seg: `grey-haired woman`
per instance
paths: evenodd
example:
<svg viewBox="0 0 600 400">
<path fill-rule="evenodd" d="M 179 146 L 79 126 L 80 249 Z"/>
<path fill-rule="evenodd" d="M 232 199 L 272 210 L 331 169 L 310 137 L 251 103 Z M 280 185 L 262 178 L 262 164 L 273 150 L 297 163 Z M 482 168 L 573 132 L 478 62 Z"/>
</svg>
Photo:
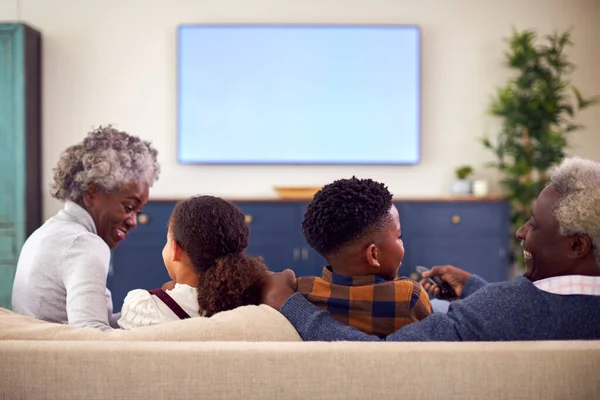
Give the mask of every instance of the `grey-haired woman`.
<svg viewBox="0 0 600 400">
<path fill-rule="evenodd" d="M 117 327 L 118 315 L 112 315 L 112 299 L 106 285 L 111 249 L 116 247 L 136 225 L 138 213 L 148 200 L 149 189 L 158 178 L 160 169 L 157 159 L 157 152 L 150 143 L 109 126 L 100 127 L 87 135 L 83 142 L 67 148 L 62 154 L 54 173 L 54 180 L 51 192 L 52 196 L 65 202 L 64 209 L 48 220 L 29 237 L 22 248 L 18 263 L 13 287 L 12 306 L 14 311 L 37 319 L 83 327 L 91 327 L 107 330 Z"/>
</svg>

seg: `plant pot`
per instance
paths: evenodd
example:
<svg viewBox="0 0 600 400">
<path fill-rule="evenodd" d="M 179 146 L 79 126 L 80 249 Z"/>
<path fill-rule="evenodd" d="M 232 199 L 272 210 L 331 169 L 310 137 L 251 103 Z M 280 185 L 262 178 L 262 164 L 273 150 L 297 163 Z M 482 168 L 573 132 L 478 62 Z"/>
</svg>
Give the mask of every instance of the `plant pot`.
<svg viewBox="0 0 600 400">
<path fill-rule="evenodd" d="M 472 182 L 469 180 L 455 180 L 452 184 L 451 189 L 451 193 L 455 195 L 467 195 L 471 194 L 472 190 Z"/>
</svg>

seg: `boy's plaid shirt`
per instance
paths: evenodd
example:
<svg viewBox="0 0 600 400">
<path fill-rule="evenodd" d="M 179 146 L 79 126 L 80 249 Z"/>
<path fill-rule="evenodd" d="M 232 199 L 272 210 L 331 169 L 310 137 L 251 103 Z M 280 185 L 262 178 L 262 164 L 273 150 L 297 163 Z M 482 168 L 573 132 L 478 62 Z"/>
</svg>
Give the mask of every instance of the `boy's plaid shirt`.
<svg viewBox="0 0 600 400">
<path fill-rule="evenodd" d="M 329 267 L 324 267 L 322 277 L 298 277 L 297 292 L 305 296 L 309 301 L 322 309 L 330 312 L 334 318 L 341 322 L 354 327 L 366 333 L 384 337 L 406 325 L 423 319 L 431 313 L 431 304 L 427 292 L 416 282 L 404 277 L 389 281 L 377 275 L 351 277 L 334 274 Z"/>
</svg>

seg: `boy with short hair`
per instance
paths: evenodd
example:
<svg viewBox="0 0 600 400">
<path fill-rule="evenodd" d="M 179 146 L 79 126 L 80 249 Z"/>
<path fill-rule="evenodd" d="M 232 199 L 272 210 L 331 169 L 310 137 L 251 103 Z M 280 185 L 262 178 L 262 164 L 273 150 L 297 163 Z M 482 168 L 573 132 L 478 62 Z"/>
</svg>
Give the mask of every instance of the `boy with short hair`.
<svg viewBox="0 0 600 400">
<path fill-rule="evenodd" d="M 365 332 L 383 337 L 410 323 L 424 319 L 432 312 L 428 294 L 418 283 L 405 277 L 397 277 L 404 254 L 399 214 L 392 201 L 392 196 L 385 185 L 369 179 L 352 179 L 341 179 L 323 187 L 314 197 L 308 206 L 302 224 L 302 229 L 308 244 L 323 256 L 329 264 L 324 268 L 322 277 L 299 277 L 297 291 L 314 304 L 330 312 L 335 319 Z"/>
</svg>

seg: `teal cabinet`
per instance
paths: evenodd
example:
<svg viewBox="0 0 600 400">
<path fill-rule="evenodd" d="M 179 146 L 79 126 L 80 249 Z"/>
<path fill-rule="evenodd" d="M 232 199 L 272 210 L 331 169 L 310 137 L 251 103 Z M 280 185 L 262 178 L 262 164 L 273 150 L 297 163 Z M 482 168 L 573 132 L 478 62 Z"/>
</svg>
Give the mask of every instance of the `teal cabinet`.
<svg viewBox="0 0 600 400">
<path fill-rule="evenodd" d="M 41 34 L 24 24 L 0 24 L 0 307 L 10 308 L 13 278 L 20 250 L 25 239 L 40 225 L 42 212 L 41 179 Z"/>
</svg>

